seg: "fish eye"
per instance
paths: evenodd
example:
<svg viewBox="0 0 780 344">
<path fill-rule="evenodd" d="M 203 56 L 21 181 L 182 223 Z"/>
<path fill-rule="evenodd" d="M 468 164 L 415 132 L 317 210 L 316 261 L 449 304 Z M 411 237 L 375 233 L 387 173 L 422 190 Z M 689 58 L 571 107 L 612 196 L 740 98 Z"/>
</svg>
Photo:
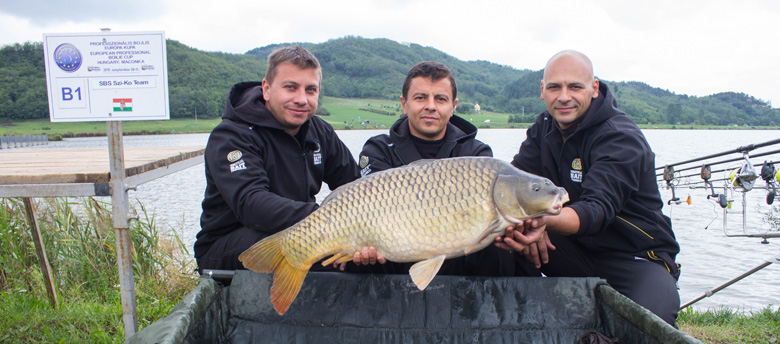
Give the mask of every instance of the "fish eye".
<svg viewBox="0 0 780 344">
<path fill-rule="evenodd" d="M 532 183 L 531 187 L 533 191 L 539 191 L 541 189 L 541 185 L 539 183 L 535 182 L 533 183 Z"/>
</svg>

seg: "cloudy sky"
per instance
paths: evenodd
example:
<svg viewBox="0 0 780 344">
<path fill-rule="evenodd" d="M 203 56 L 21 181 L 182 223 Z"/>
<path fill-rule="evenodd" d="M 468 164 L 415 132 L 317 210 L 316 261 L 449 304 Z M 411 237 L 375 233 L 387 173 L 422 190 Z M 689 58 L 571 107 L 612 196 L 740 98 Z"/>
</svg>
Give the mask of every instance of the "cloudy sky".
<svg viewBox="0 0 780 344">
<path fill-rule="evenodd" d="M 236 0 L 138 0 L 117 2 L 97 0 L 0 0 L 0 45 L 42 40 L 42 33 L 70 33 L 97 32 L 101 28 L 111 28 L 113 32 L 164 31 L 167 37 L 200 50 L 240 53 L 272 43 L 309 42 L 317 43 L 349 35 L 414 43 L 435 48 L 462 60 L 485 60 L 522 69 L 540 70 L 553 53 L 566 49 L 580 50 L 592 59 L 597 77 L 612 81 L 639 81 L 680 94 L 702 96 L 729 91 L 746 93 L 780 107 L 780 1 L 678 0 L 639 1 L 625 0 L 586 1 L 582 0 L 532 1 L 514 0 L 415 0 L 248 1 Z"/>
</svg>

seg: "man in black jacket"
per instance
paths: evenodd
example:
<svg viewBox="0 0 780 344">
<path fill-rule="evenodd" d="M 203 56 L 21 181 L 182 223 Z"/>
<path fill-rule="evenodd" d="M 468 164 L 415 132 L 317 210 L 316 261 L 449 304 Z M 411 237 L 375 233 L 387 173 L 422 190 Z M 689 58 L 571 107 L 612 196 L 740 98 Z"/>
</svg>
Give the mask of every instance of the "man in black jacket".
<svg viewBox="0 0 780 344">
<path fill-rule="evenodd" d="M 476 126 L 453 114 L 458 102 L 457 95 L 457 87 L 452 72 L 443 64 L 436 62 L 423 62 L 414 66 L 408 73 L 402 88 L 402 95 L 400 99 L 404 115 L 392 125 L 389 134 L 384 134 L 372 137 L 366 142 L 360 155 L 359 164 L 363 175 L 405 165 L 421 159 L 433 159 L 468 156 L 492 156 L 492 151 L 489 146 L 475 139 L 477 131 Z M 446 260 L 439 274 L 454 275 L 508 276 L 514 275 L 514 263 L 511 253 L 492 245 L 481 251 L 462 257 Z M 374 247 L 367 247 L 355 254 L 352 261 L 359 265 L 374 264 L 378 259 L 381 264 L 385 260 L 377 256 Z M 411 263 L 388 263 L 381 266 L 356 269 L 392 273 L 408 273 Z"/>
<path fill-rule="evenodd" d="M 205 155 L 205 172 L 207 184 L 202 205 L 201 228 L 194 245 L 194 254 L 200 269 L 243 269 L 237 256 L 261 239 L 286 228 L 305 218 L 318 207 L 315 197 L 324 182 L 334 189 L 359 177 L 357 164 L 346 146 L 337 136 L 331 126 L 314 115 L 317 108 L 321 82 L 321 70 L 318 60 L 306 49 L 297 46 L 277 49 L 268 56 L 268 67 L 262 83 L 250 82 L 236 84 L 232 88 L 220 123 L 212 132 L 207 143 Z"/>
<path fill-rule="evenodd" d="M 546 177 L 568 191 L 571 201 L 563 209 L 560 215 L 529 220 L 495 241 L 501 247 L 521 252 L 548 276 L 594 276 L 604 278 L 614 288 L 674 326 L 680 303 L 676 282 L 679 275 L 679 267 L 674 260 L 680 249 L 671 226 L 671 220 L 662 213 L 662 202 L 656 180 L 654 154 L 641 131 L 617 106 L 614 96 L 605 84 L 595 79 L 591 62 L 584 54 L 574 51 L 563 51 L 552 57 L 545 67 L 541 88 L 541 98 L 545 101 L 547 109 L 527 131 L 527 135 L 512 163 L 525 171 Z M 541 241 L 532 244 L 525 235 L 546 229 Z"/>
</svg>

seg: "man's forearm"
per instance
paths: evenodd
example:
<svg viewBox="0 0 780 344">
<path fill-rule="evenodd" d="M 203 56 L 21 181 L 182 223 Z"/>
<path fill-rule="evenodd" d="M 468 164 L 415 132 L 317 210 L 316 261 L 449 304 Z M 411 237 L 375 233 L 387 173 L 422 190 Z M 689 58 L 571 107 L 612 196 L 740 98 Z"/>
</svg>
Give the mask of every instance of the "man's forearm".
<svg viewBox="0 0 780 344">
<path fill-rule="evenodd" d="M 564 207 L 559 215 L 551 216 L 547 216 L 547 221 L 546 230 L 557 234 L 566 235 L 571 235 L 577 233 L 580 227 L 580 222 L 579 217 L 575 210 L 569 207 Z"/>
</svg>

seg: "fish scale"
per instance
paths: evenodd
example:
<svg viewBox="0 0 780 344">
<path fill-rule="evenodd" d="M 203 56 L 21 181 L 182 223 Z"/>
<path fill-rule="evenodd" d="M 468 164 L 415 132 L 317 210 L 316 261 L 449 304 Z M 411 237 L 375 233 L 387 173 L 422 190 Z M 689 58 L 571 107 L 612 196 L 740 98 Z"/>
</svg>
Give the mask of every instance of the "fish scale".
<svg viewBox="0 0 780 344">
<path fill-rule="evenodd" d="M 417 262 L 409 272 L 420 289 L 424 289 L 439 269 L 444 259 L 460 256 L 484 248 L 510 224 L 532 216 L 540 216 L 559 212 L 562 203 L 569 200 L 565 190 L 554 186 L 549 180 L 520 171 L 504 161 L 485 157 L 466 157 L 434 160 L 425 160 L 401 167 L 372 174 L 345 185 L 331 193 L 314 213 L 291 227 L 258 242 L 239 257 L 244 266 L 255 271 L 275 274 L 270 295 L 275 308 L 281 315 L 285 312 L 297 294 L 305 276 L 312 264 L 332 255 L 326 263 L 352 261 L 352 253 L 366 246 L 375 246 L 378 255 L 395 262 Z"/>
</svg>

